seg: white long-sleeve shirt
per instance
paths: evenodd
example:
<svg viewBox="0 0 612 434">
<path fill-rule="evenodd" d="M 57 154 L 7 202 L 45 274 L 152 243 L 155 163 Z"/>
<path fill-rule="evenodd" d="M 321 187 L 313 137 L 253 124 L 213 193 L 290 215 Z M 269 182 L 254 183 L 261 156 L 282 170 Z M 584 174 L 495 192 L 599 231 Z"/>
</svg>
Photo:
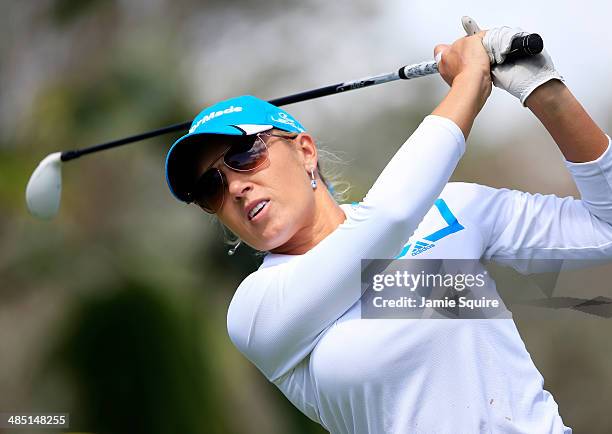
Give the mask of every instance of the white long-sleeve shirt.
<svg viewBox="0 0 612 434">
<path fill-rule="evenodd" d="M 543 379 L 533 363 L 511 319 L 478 320 L 418 319 L 362 319 L 359 311 L 361 258 L 396 258 L 416 256 L 433 258 L 488 259 L 513 265 L 513 258 L 612 258 L 612 152 L 609 147 L 596 161 L 585 163 L 566 163 L 582 196 L 582 200 L 499 189 L 469 183 L 447 183 L 466 146 L 461 130 L 447 118 L 429 115 L 392 158 L 361 203 L 340 205 L 348 217 L 337 229 L 304 255 L 267 254 L 261 267 L 242 281 L 228 309 L 227 326 L 232 343 L 301 411 L 333 433 L 454 433 L 567 433 L 553 398 L 543 387 Z"/>
</svg>

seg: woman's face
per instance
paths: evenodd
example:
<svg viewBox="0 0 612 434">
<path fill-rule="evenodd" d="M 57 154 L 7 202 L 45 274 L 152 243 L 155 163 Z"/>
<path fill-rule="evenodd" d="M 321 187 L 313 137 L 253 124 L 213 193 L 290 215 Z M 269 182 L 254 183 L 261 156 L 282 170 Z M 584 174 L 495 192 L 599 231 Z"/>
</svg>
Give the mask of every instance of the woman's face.
<svg viewBox="0 0 612 434">
<path fill-rule="evenodd" d="M 317 160 L 317 151 L 312 137 L 304 132 L 293 139 L 285 139 L 273 136 L 261 135 L 267 144 L 269 161 L 260 168 L 252 172 L 237 172 L 224 165 L 221 158 L 212 165 L 222 171 L 227 181 L 224 202 L 217 215 L 221 222 L 246 243 L 255 249 L 269 251 L 281 247 L 303 228 L 307 228 L 312 223 L 315 209 L 315 195 L 310 183 L 310 168 L 316 168 Z M 224 151 L 224 145 L 215 145 L 202 161 L 201 172 L 207 167 Z M 265 200 L 265 205 L 253 218 L 249 216 L 248 210 Z"/>
</svg>

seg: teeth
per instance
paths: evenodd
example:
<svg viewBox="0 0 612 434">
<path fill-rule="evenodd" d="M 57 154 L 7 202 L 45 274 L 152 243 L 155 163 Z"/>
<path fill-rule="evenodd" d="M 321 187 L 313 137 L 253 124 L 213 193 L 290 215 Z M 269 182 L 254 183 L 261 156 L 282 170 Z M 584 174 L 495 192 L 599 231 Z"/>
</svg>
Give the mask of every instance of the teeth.
<svg viewBox="0 0 612 434">
<path fill-rule="evenodd" d="M 248 214 L 250 219 L 252 219 L 265 205 L 268 201 L 264 200 L 257 204 Z"/>
</svg>

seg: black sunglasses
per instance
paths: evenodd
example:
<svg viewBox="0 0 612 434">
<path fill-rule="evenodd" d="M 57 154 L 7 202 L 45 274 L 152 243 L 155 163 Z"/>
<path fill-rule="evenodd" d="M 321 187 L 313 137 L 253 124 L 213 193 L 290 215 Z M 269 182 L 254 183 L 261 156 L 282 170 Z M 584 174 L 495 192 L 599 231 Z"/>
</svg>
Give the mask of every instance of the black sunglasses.
<svg viewBox="0 0 612 434">
<path fill-rule="evenodd" d="M 222 157 L 224 165 L 230 169 L 239 172 L 251 172 L 257 170 L 269 161 L 268 150 L 264 137 L 269 136 L 291 140 L 296 138 L 297 134 L 290 136 L 266 132 L 262 132 L 255 135 L 246 136 L 241 140 L 228 146 L 222 154 L 218 156 L 202 174 L 196 182 L 192 191 L 188 195 L 188 201 L 196 203 L 206 212 L 213 214 L 220 210 L 224 202 L 225 192 L 227 181 L 222 171 L 212 166 Z"/>
</svg>

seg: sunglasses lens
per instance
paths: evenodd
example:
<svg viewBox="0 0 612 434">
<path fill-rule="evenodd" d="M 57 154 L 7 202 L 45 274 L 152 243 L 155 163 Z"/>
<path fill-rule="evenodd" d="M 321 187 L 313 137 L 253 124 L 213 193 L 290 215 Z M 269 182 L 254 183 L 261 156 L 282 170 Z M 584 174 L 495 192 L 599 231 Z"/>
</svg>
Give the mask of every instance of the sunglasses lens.
<svg viewBox="0 0 612 434">
<path fill-rule="evenodd" d="M 265 142 L 258 136 L 249 136 L 237 143 L 233 143 L 226 151 L 224 155 L 224 162 L 230 168 L 237 171 L 248 171 L 255 170 L 268 160 L 268 152 Z M 222 172 L 216 168 L 211 168 L 204 173 L 199 179 L 196 184 L 193 191 L 193 201 L 206 211 L 210 213 L 215 213 L 219 211 L 223 204 L 225 191 L 225 181 Z"/>
<path fill-rule="evenodd" d="M 224 183 L 222 173 L 217 169 L 210 169 L 203 174 L 198 181 L 194 189 L 193 200 L 196 203 L 206 211 L 210 213 L 216 213 L 222 206 L 224 198 Z"/>
<path fill-rule="evenodd" d="M 266 160 L 268 155 L 266 146 L 262 139 L 257 136 L 254 141 L 233 145 L 227 152 L 224 159 L 226 164 L 231 168 L 235 170 L 244 171 L 252 170 L 262 165 Z"/>
</svg>

